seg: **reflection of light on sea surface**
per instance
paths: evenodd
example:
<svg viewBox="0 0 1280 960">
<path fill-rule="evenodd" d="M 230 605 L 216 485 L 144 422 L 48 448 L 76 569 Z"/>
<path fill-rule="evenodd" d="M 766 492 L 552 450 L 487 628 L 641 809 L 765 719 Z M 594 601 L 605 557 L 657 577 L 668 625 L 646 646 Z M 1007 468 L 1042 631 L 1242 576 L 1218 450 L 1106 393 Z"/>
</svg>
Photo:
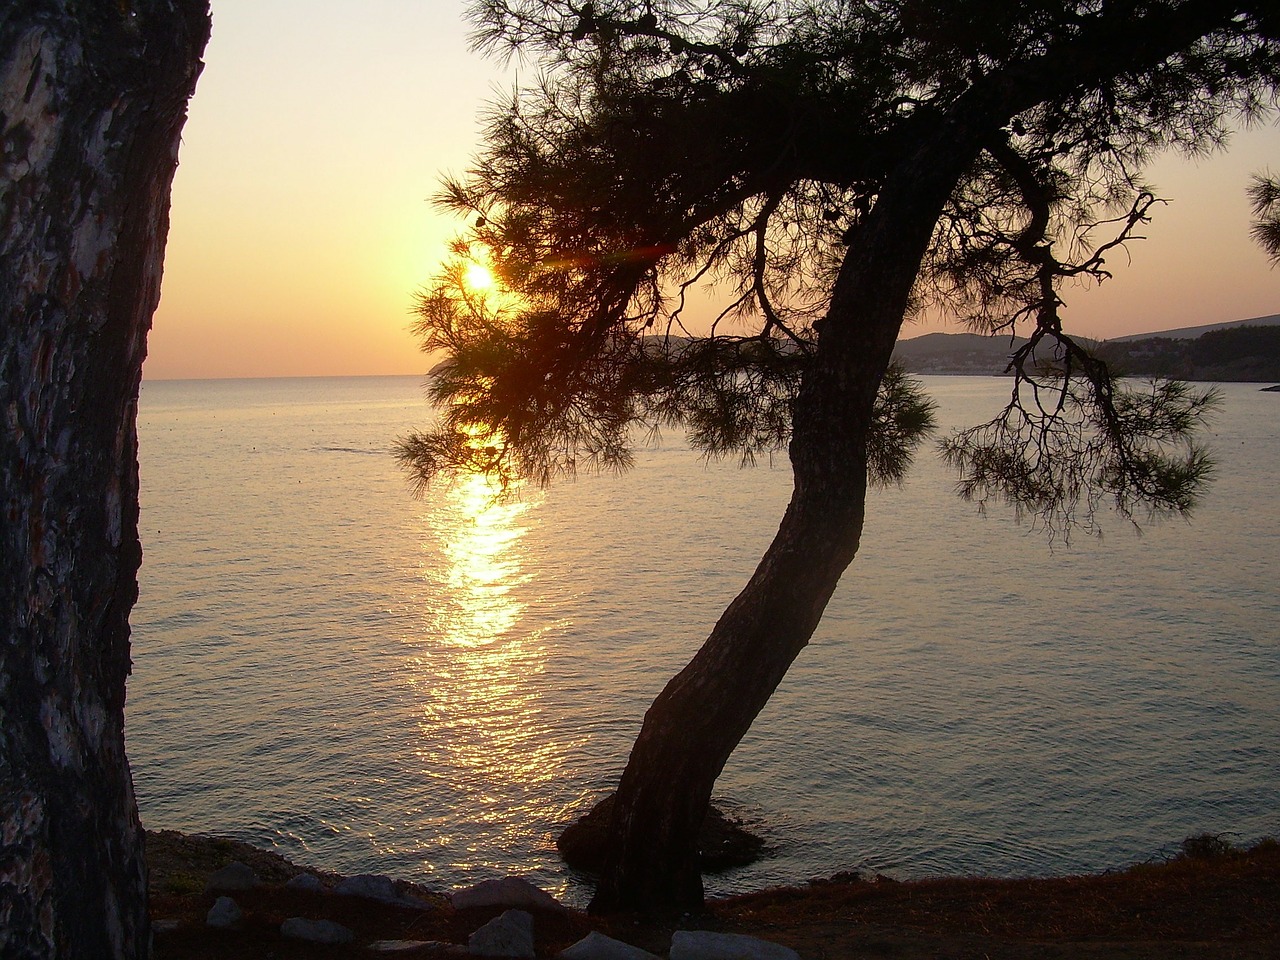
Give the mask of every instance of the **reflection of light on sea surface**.
<svg viewBox="0 0 1280 960">
<path fill-rule="evenodd" d="M 511 594 L 522 575 L 517 549 L 524 530 L 517 523 L 530 504 L 522 500 L 496 500 L 492 489 L 482 476 L 473 476 L 458 484 L 451 492 L 458 507 L 458 526 L 445 548 L 448 565 L 446 584 L 460 607 L 450 621 L 444 642 L 452 646 L 477 647 L 491 643 L 507 634 L 518 622 L 524 607 Z"/>
<path fill-rule="evenodd" d="M 564 744 L 556 742 L 543 718 L 536 685 L 545 668 L 546 651 L 541 631 L 529 628 L 520 589 L 529 581 L 522 544 L 527 516 L 541 498 L 526 491 L 502 500 L 482 476 L 463 479 L 443 493 L 443 502 L 429 519 L 438 542 L 424 546 L 429 555 L 421 571 L 429 589 L 423 599 L 425 620 L 419 656 L 412 658 L 413 681 L 421 696 L 421 773 L 467 798 L 447 816 L 427 818 L 437 844 L 469 859 L 450 864 L 453 869 L 478 870 L 502 862 L 507 849 L 528 848 L 532 824 L 547 820 L 548 782 L 562 774 Z M 456 844 L 457 833 L 468 837 L 464 854 Z M 424 854 L 431 860 L 433 852 L 428 842 Z"/>
<path fill-rule="evenodd" d="M 230 835 L 348 875 L 376 871 L 452 888 L 504 873 L 525 873 L 552 890 L 567 874 L 549 839 L 615 781 L 644 711 L 749 576 L 791 494 L 789 471 L 703 463 L 688 451 L 667 447 L 641 452 L 635 473 L 521 494 L 506 529 L 524 530 L 487 561 L 505 564 L 506 632 L 479 629 L 474 596 L 452 552 L 475 547 L 487 498 L 442 483 L 414 502 L 386 455 L 364 455 L 422 420 L 419 380 L 407 378 L 144 382 L 139 422 L 144 546 L 128 705 L 129 751 L 143 819 L 151 827 Z M 754 866 L 707 879 L 718 896 L 855 868 L 910 877 L 971 873 L 1016 876 L 1093 871 L 1146 858 L 1191 832 L 1237 833 L 1241 843 L 1276 831 L 1280 797 L 1280 595 L 1274 587 L 1280 528 L 1259 506 L 1272 503 L 1280 444 L 1274 394 L 1232 383 L 1212 441 L 1222 469 L 1196 520 L 1051 550 L 994 510 L 987 519 L 948 499 L 955 478 L 944 464 L 922 455 L 904 488 L 877 492 L 858 559 L 834 598 L 818 634 L 727 768 L 719 789 L 758 814 L 777 853 Z M 1008 398 L 1000 378 L 927 378 L 944 411 L 943 432 L 987 420 Z M 1057 612 L 1032 628 L 1010 610 Z M 570 884 L 566 901 L 583 906 L 590 893 Z"/>
</svg>

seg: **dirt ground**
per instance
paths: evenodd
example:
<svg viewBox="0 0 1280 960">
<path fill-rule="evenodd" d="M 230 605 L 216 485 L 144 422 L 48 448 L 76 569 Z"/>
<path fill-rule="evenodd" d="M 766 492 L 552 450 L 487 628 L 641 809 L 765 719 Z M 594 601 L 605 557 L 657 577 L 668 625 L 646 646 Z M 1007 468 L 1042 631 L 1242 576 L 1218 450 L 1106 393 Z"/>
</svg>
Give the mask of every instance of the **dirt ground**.
<svg viewBox="0 0 1280 960">
<path fill-rule="evenodd" d="M 681 926 L 750 934 L 793 947 L 804 960 L 1101 960 L 1151 960 L 1225 958 L 1280 960 L 1280 844 L 1265 842 L 1247 851 L 1189 846 L 1191 855 L 1092 876 L 1015 880 L 968 878 L 902 882 L 848 877 L 710 902 L 706 914 Z M 427 909 L 386 905 L 358 898 L 284 890 L 283 882 L 302 870 L 275 854 L 229 840 L 162 831 L 147 834 L 157 960 L 215 960 L 372 957 L 367 944 L 379 940 L 435 941 L 440 945 L 391 956 L 447 954 L 446 944 L 465 944 L 470 933 L 502 909 L 453 910 L 439 894 L 406 883 L 404 891 L 429 902 Z M 538 957 L 550 957 L 594 929 L 659 954 L 667 952 L 673 927 L 625 918 L 534 911 Z M 232 894 L 246 915 L 236 929 L 209 929 L 204 919 L 215 898 L 203 892 L 208 875 L 235 859 L 251 865 L 264 883 L 258 889 Z M 330 919 L 356 932 L 352 945 L 321 947 L 280 937 L 280 923 L 293 916 Z"/>
</svg>

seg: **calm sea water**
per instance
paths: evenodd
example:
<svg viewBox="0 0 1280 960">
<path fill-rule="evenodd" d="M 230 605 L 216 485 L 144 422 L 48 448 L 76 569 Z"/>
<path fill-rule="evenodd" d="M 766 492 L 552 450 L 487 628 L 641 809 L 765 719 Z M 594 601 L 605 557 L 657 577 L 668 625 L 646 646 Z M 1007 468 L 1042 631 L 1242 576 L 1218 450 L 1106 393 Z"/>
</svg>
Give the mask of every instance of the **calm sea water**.
<svg viewBox="0 0 1280 960">
<path fill-rule="evenodd" d="M 387 872 L 447 888 L 517 871 L 579 904 L 588 892 L 553 850 L 557 830 L 612 787 L 649 701 L 693 653 L 773 536 L 790 490 L 786 462 L 749 469 L 703 462 L 675 436 L 640 452 L 630 474 L 593 476 L 497 505 L 476 481 L 439 487 L 415 501 L 386 449 L 429 415 L 415 377 L 231 381 L 146 382 L 140 416 L 144 560 L 128 706 L 128 742 L 143 818 L 149 827 L 228 834 L 340 872 Z M 1242 842 L 1280 833 L 1280 520 L 1274 481 L 1280 462 L 1280 395 L 1229 384 L 1212 439 L 1222 470 L 1194 522 L 1163 522 L 1137 536 L 1116 520 L 1103 537 L 1052 545 L 995 509 L 985 518 L 953 496 L 950 471 L 926 454 L 904 487 L 874 493 L 863 545 L 815 637 L 722 775 L 717 796 L 768 839 L 766 860 L 707 880 L 717 895 L 861 868 L 905 878 L 936 874 L 1022 875 L 1103 869 L 1166 854 L 1192 832 L 1222 833 Z M 1008 384 L 988 378 L 926 378 L 947 429 L 992 416 Z"/>
</svg>

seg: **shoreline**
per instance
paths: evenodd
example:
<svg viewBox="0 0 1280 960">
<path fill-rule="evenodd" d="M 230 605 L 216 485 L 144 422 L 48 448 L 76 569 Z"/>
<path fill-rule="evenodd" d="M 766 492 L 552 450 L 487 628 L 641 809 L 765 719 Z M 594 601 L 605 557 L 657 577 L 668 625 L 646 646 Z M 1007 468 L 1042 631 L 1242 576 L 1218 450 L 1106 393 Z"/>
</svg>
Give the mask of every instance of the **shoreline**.
<svg viewBox="0 0 1280 960">
<path fill-rule="evenodd" d="M 1227 957 L 1256 960 L 1280 958 L 1280 843 L 1267 839 L 1244 851 L 1216 837 L 1185 840 L 1182 854 L 1166 862 L 1141 864 L 1084 876 L 1013 879 L 966 877 L 903 881 L 845 875 L 708 902 L 705 914 L 670 925 L 623 917 L 589 917 L 578 910 L 536 911 L 538 957 L 551 957 L 593 929 L 661 955 L 677 927 L 747 934 L 789 946 L 806 960 L 981 958 L 1064 960 L 1105 957 L 1132 960 Z M 278 929 L 283 917 L 322 912 L 355 931 L 353 944 L 323 947 L 324 957 L 370 957 L 369 943 L 381 940 L 434 941 L 438 946 L 400 953 L 407 956 L 444 955 L 444 944 L 466 944 L 468 933 L 502 909 L 453 910 L 443 892 L 406 882 L 396 886 L 424 904 L 418 908 L 286 889 L 284 883 L 299 872 L 315 874 L 332 887 L 339 875 L 303 868 L 274 852 L 230 839 L 160 830 L 146 832 L 156 960 L 233 960 L 271 955 L 281 959 L 318 955 L 315 946 L 281 940 Z M 215 897 L 204 889 L 210 875 L 235 860 L 248 864 L 262 881 L 261 887 L 234 894 L 248 917 L 238 929 L 212 930 L 204 922 Z"/>
</svg>

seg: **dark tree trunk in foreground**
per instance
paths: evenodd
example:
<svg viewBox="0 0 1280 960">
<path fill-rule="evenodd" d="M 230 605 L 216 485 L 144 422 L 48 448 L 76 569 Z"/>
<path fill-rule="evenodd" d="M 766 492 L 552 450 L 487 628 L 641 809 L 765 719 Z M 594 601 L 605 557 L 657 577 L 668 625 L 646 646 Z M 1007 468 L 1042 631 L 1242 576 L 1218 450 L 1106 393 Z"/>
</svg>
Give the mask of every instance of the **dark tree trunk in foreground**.
<svg viewBox="0 0 1280 960">
<path fill-rule="evenodd" d="M 137 0 L 87 3 L 6 0 L 0 19 L 0 495 L 3 509 L 0 555 L 0 951 L 7 960 L 32 957 L 135 958 L 150 953 L 142 837 L 124 745 L 125 682 L 130 669 L 128 616 L 136 598 L 139 563 L 136 409 L 147 332 L 158 300 L 171 185 L 182 127 L 209 30 L 207 0 Z"/>
<path fill-rule="evenodd" d="M 727 609 L 694 659 L 668 684 L 649 709 L 619 785 L 611 823 L 607 867 L 591 906 L 593 912 L 630 911 L 673 914 L 700 909 L 704 898 L 695 842 L 714 784 L 726 762 L 813 633 L 838 582 L 858 550 L 864 517 L 868 476 L 867 447 L 878 389 L 888 364 L 925 249 L 944 201 L 977 149 L 970 135 L 948 130 L 949 136 L 936 136 L 899 170 L 896 190 L 886 189 L 843 263 L 826 319 L 819 326 L 819 349 L 801 390 L 790 449 L 794 480 L 793 495 L 777 533 L 748 584 Z"/>
</svg>

